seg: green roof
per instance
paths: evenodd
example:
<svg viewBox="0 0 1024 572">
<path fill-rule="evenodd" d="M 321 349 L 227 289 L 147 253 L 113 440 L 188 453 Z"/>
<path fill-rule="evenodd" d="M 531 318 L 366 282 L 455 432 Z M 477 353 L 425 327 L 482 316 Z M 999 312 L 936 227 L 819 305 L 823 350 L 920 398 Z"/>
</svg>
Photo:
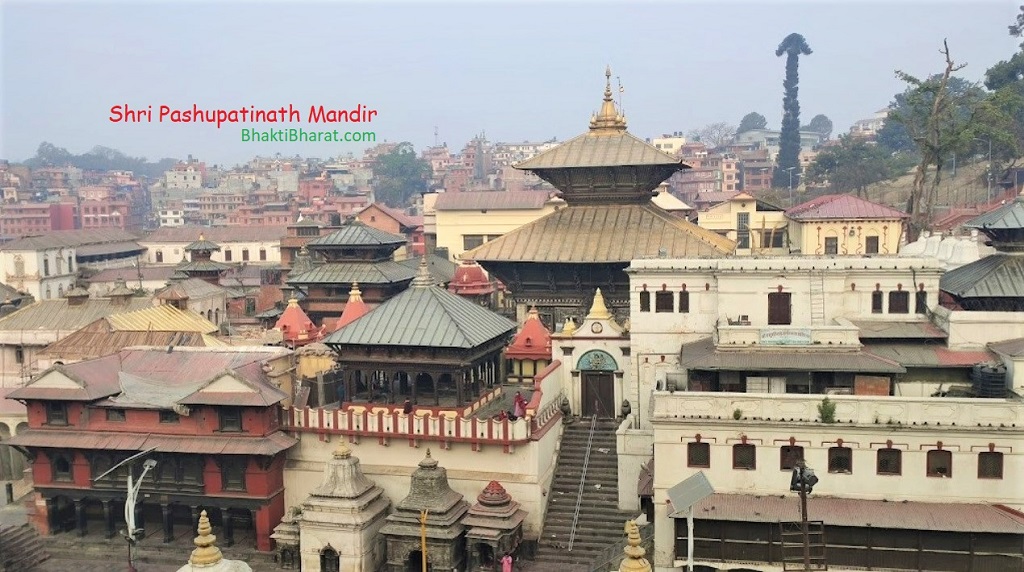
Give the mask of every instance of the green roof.
<svg viewBox="0 0 1024 572">
<path fill-rule="evenodd" d="M 945 272 L 940 279 L 940 289 L 959 298 L 1017 298 L 1024 297 L 1024 255 L 1000 253 L 996 253 L 966 265 Z"/>
<path fill-rule="evenodd" d="M 329 346 L 368 346 L 430 347 L 468 349 L 475 348 L 514 332 L 517 325 L 508 319 L 455 294 L 434 285 L 425 267 L 421 264 L 417 277 L 408 289 L 384 303 L 361 318 L 343 327 L 323 340 Z"/>
<path fill-rule="evenodd" d="M 965 223 L 963 226 L 967 228 L 988 229 L 1004 229 L 1008 230 L 1019 229 L 1024 229 L 1024 196 L 1018 196 L 1015 200 L 987 213 L 985 213 Z"/>
<path fill-rule="evenodd" d="M 186 273 L 193 272 L 205 272 L 224 271 L 233 267 L 231 265 L 214 261 L 206 260 L 201 260 L 199 261 L 187 262 L 179 264 L 176 268 L 176 272 L 178 271 Z"/>
<path fill-rule="evenodd" d="M 302 273 L 290 275 L 286 281 L 290 284 L 343 284 L 348 285 L 355 281 L 361 284 L 388 284 L 411 280 L 416 274 L 416 269 L 391 261 L 368 262 L 358 261 L 351 262 L 334 262 L 322 264 Z"/>
<path fill-rule="evenodd" d="M 193 242 L 184 247 L 184 251 L 218 251 L 222 249 L 218 244 L 202 238 L 201 239 Z"/>
<path fill-rule="evenodd" d="M 311 241 L 306 244 L 307 248 L 311 249 L 352 246 L 398 246 L 406 243 L 406 237 L 386 232 L 366 225 L 358 221 L 354 221 L 347 224 L 330 234 Z"/>
<path fill-rule="evenodd" d="M 512 166 L 521 170 L 531 170 L 628 166 L 668 166 L 680 169 L 685 167 L 681 160 L 658 149 L 627 132 L 623 132 L 611 134 L 587 132 Z"/>
</svg>

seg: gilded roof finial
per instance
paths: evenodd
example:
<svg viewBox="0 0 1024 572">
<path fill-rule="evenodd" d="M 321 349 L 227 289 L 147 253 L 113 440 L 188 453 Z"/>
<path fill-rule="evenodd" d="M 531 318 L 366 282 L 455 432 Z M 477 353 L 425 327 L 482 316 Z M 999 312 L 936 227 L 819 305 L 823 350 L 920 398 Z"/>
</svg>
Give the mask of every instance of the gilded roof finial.
<svg viewBox="0 0 1024 572">
<path fill-rule="evenodd" d="M 339 442 L 339 444 L 332 456 L 337 459 L 345 459 L 351 457 L 351 451 L 343 442 Z"/>
<path fill-rule="evenodd" d="M 413 287 L 430 287 L 435 285 L 435 284 L 430 273 L 427 261 L 425 254 L 421 259 L 416 275 L 409 285 Z"/>
<path fill-rule="evenodd" d="M 644 557 L 646 550 L 641 546 L 642 540 L 639 533 L 639 529 L 635 521 L 631 520 L 625 522 L 624 531 L 627 536 L 627 546 L 623 549 L 625 556 L 620 565 L 619 572 L 651 572 L 652 568 L 650 562 Z"/>
<path fill-rule="evenodd" d="M 353 282 L 349 294 L 348 302 L 362 302 L 361 293 L 357 282 Z"/>
<path fill-rule="evenodd" d="M 600 289 L 599 287 L 595 293 L 592 305 L 586 319 L 591 320 L 608 320 L 612 318 L 612 316 L 605 303 L 605 301 Z"/>
<path fill-rule="evenodd" d="M 599 113 L 591 118 L 590 127 L 592 134 L 616 134 L 626 130 L 626 125 L 625 118 L 618 113 L 612 97 L 612 92 L 610 80 L 611 76 L 610 65 L 606 69 L 606 85 L 603 102 Z"/>
<path fill-rule="evenodd" d="M 567 317 L 564 324 L 561 334 L 564 336 L 572 336 L 576 331 L 576 325 L 572 317 Z"/>
<path fill-rule="evenodd" d="M 198 535 L 194 540 L 194 544 L 198 547 L 192 551 L 189 563 L 194 566 L 211 566 L 218 563 L 222 560 L 222 554 L 219 548 L 215 546 L 216 536 L 211 534 L 212 530 L 209 519 L 205 510 L 203 510 L 200 516 L 197 531 Z"/>
</svg>

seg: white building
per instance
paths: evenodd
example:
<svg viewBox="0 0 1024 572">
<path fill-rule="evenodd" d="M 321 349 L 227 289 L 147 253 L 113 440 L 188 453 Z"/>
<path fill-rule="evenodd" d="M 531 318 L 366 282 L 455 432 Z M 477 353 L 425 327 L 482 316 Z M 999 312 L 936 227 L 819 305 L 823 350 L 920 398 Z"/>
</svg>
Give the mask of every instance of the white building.
<svg viewBox="0 0 1024 572">
<path fill-rule="evenodd" d="M 159 225 L 162 227 L 179 227 L 185 224 L 183 209 L 162 209 L 158 211 L 159 221 Z"/>
<path fill-rule="evenodd" d="M 258 226 L 196 227 L 160 227 L 138 242 L 147 248 L 142 262 L 152 264 L 179 264 L 185 256 L 184 247 L 198 239 L 202 233 L 207 240 L 217 243 L 222 249 L 212 253 L 212 261 L 230 263 L 247 262 L 255 264 L 268 264 L 280 263 L 280 238 L 286 235 L 286 226 L 263 225 Z"/>
</svg>

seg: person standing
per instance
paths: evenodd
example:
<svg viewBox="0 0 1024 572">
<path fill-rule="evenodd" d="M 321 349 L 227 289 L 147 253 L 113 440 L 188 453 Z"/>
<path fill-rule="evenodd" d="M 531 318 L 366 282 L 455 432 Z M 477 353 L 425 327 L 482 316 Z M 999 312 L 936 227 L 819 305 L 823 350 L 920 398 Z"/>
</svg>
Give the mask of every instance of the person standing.
<svg viewBox="0 0 1024 572">
<path fill-rule="evenodd" d="M 501 561 L 502 572 L 513 572 L 513 559 L 510 553 L 506 552 Z"/>
</svg>

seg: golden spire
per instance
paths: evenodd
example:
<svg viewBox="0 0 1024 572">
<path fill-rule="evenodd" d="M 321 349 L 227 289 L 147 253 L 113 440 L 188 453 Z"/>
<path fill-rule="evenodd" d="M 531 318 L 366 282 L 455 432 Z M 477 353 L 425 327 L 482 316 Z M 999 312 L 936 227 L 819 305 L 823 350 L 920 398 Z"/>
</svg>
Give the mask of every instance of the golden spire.
<svg viewBox="0 0 1024 572">
<path fill-rule="evenodd" d="M 362 302 L 361 293 L 357 282 L 353 282 L 350 290 L 348 302 Z"/>
<path fill-rule="evenodd" d="M 287 306 L 290 307 L 298 307 L 298 301 L 297 299 L 293 297 L 288 300 L 288 302 Z"/>
<path fill-rule="evenodd" d="M 612 318 L 612 316 L 606 305 L 602 294 L 600 288 L 597 288 L 592 305 L 586 319 L 591 320 L 608 320 Z"/>
<path fill-rule="evenodd" d="M 188 563 L 194 566 L 201 566 L 206 567 L 219 563 L 222 559 L 222 554 L 219 548 L 215 546 L 216 536 L 211 534 L 212 528 L 206 511 L 204 509 L 200 515 L 198 527 L 198 536 L 194 539 L 194 543 L 197 547 L 192 553 Z"/>
<path fill-rule="evenodd" d="M 572 317 L 567 317 L 561 333 L 564 336 L 572 336 L 576 330 L 576 326 L 574 321 Z"/>
<path fill-rule="evenodd" d="M 345 459 L 351 457 L 351 451 L 343 442 L 339 442 L 339 444 L 332 456 L 337 459 Z"/>
<path fill-rule="evenodd" d="M 627 546 L 623 549 L 625 556 L 620 565 L 619 572 L 651 572 L 652 568 L 651 564 L 644 556 L 646 552 L 644 548 L 640 546 L 642 541 L 639 533 L 639 529 L 634 520 L 630 520 L 625 522 L 624 531 L 627 536 Z"/>
<path fill-rule="evenodd" d="M 539 314 L 535 306 L 531 306 L 531 307 L 528 313 L 526 320 L 531 320 L 531 319 L 535 320 L 539 319 Z"/>
<path fill-rule="evenodd" d="M 617 110 L 612 97 L 612 91 L 610 82 L 611 74 L 610 66 L 606 68 L 606 85 L 603 102 L 599 113 L 591 119 L 590 126 L 591 133 L 602 134 L 615 134 L 626 130 L 626 124 L 624 116 L 620 115 Z"/>
</svg>

